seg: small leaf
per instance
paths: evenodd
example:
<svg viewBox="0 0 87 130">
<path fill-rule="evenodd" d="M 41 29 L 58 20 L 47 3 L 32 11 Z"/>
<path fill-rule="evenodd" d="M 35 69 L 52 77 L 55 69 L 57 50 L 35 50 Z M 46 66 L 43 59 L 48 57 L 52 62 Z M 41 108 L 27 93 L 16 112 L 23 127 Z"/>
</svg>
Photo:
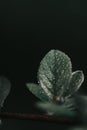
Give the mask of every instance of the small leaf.
<svg viewBox="0 0 87 130">
<path fill-rule="evenodd" d="M 66 54 L 60 51 L 56 50 L 50 50 L 52 51 L 48 52 L 42 60 L 40 64 L 38 75 L 39 81 L 41 86 L 49 97 L 50 98 L 52 98 L 52 95 L 60 97 L 62 96 L 65 89 L 69 84 L 72 74 L 72 67 L 70 59 Z"/>
<path fill-rule="evenodd" d="M 76 95 L 75 98 L 75 103 L 78 111 L 78 115 L 80 119 L 83 123 L 87 124 L 87 96 L 85 95 Z"/>
<path fill-rule="evenodd" d="M 63 95 L 67 97 L 70 96 L 76 92 L 80 87 L 84 80 L 84 75 L 82 71 L 76 71 L 72 73 L 72 77 L 69 85 L 67 88 L 66 90 L 65 88 L 65 93 L 64 94 L 66 95 Z"/>
<path fill-rule="evenodd" d="M 28 89 L 30 89 L 28 90 L 32 92 L 32 94 L 33 94 L 37 97 L 43 101 L 48 101 L 49 100 L 45 92 L 44 91 L 39 85 L 31 83 L 28 83 L 26 84 Z"/>
<path fill-rule="evenodd" d="M 70 110 L 69 108 L 64 105 L 60 105 L 49 102 L 45 102 L 43 103 L 44 102 L 40 102 L 36 104 L 38 105 L 37 106 L 43 110 L 47 111 L 49 113 L 53 113 L 53 115 L 60 116 L 75 116 L 75 112 Z"/>
<path fill-rule="evenodd" d="M 4 77 L 0 77 L 0 107 L 2 107 L 4 102 L 4 101 L 8 95 L 10 91 L 11 87 L 11 82 L 10 84 L 9 80 Z"/>
<path fill-rule="evenodd" d="M 2 122 L 0 119 L 0 126 Z"/>
<path fill-rule="evenodd" d="M 75 106 L 76 107 L 74 96 L 73 98 L 68 98 L 64 100 L 66 101 L 62 104 L 64 105 L 70 110 L 75 110 Z"/>
</svg>

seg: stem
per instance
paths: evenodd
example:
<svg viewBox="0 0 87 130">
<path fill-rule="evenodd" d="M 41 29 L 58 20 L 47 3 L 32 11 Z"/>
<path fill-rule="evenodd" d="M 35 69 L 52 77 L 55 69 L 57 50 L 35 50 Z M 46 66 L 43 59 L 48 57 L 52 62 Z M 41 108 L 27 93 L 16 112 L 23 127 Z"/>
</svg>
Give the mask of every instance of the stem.
<svg viewBox="0 0 87 130">
<path fill-rule="evenodd" d="M 51 122 L 60 123 L 67 124 L 65 123 L 70 124 L 74 124 L 78 123 L 78 120 L 75 118 L 60 117 L 55 117 L 46 115 L 34 114 L 29 114 L 15 113 L 10 113 L 4 112 L 6 113 L 3 112 L 1 113 L 0 114 L 0 118 L 1 118 L 5 119 L 3 118 L 7 119 L 5 118 L 12 119 L 20 119 L 31 120 L 35 121 L 33 120 L 42 121 L 46 121 Z"/>
</svg>

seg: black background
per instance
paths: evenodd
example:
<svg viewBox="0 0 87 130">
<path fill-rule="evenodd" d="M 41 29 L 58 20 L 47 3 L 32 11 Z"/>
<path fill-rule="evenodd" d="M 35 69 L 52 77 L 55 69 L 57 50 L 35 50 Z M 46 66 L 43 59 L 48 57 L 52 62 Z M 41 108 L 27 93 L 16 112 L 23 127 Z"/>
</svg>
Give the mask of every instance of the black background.
<svg viewBox="0 0 87 130">
<path fill-rule="evenodd" d="M 47 52 L 53 49 L 58 49 L 65 52 L 71 59 L 73 66 L 73 71 L 79 69 L 84 71 L 85 77 L 85 81 L 80 89 L 83 93 L 87 94 L 86 82 L 87 68 L 87 58 L 86 60 L 87 52 L 87 15 L 86 0 L 63 0 L 59 1 L 53 0 L 12 0 L 0 0 L 0 75 L 7 77 L 11 81 L 12 85 L 11 92 L 8 97 L 4 105 L 3 111 L 13 112 L 28 113 L 39 113 L 38 109 L 35 108 L 34 103 L 39 100 L 32 95 L 27 89 L 25 84 L 28 82 L 33 82 L 37 83 L 37 71 L 41 60 Z M 27 129 L 25 130 L 32 129 L 43 129 L 47 128 L 51 129 L 56 128 L 62 129 L 64 127 L 65 130 L 65 126 L 60 126 L 62 125 L 51 123 L 37 122 L 33 121 L 9 120 L 5 119 L 7 120 L 3 120 L 3 123 L 0 130 L 17 130 L 21 129 L 22 130 Z"/>
</svg>

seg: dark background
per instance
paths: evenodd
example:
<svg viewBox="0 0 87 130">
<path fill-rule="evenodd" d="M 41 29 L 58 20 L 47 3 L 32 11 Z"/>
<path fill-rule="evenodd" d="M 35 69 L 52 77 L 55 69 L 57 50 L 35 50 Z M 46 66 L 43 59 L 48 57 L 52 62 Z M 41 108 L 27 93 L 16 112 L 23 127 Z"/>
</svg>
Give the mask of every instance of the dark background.
<svg viewBox="0 0 87 130">
<path fill-rule="evenodd" d="M 0 0 L 0 76 L 5 76 L 11 81 L 12 85 L 11 92 L 8 97 L 4 105 L 3 111 L 13 112 L 28 113 L 39 113 L 40 111 L 34 107 L 34 103 L 39 100 L 27 90 L 25 83 L 29 82 L 33 82 L 37 83 L 37 71 L 41 60 L 47 52 L 53 49 L 58 49 L 68 54 L 71 59 L 73 66 L 73 71 L 79 69 L 84 71 L 85 77 L 85 81 L 80 89 L 81 92 L 87 93 L 86 83 L 87 67 L 87 58 L 86 60 L 87 52 L 87 9 L 86 4 L 87 6 L 86 0 L 62 0 L 60 1 L 54 0 Z M 20 130 L 37 129 L 46 129 L 44 128 L 52 129 L 56 128 L 63 129 L 67 128 L 67 126 L 62 126 L 58 124 L 42 122 L 38 121 L 38 122 L 33 121 L 19 120 L 9 120 L 5 119 L 7 120 L 3 120 L 3 123 L 0 130 L 17 130 L 22 129 Z"/>
</svg>

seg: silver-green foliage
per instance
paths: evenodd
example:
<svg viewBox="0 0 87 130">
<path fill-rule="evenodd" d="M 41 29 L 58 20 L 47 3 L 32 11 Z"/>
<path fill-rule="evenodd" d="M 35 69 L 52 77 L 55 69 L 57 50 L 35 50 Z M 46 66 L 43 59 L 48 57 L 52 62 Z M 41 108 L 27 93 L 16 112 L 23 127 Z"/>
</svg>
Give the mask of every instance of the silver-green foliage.
<svg viewBox="0 0 87 130">
<path fill-rule="evenodd" d="M 3 108 L 3 104 L 9 93 L 11 88 L 11 84 L 9 80 L 4 77 L 0 77 L 0 110 L 2 106 Z M 1 119 L 0 122 L 1 124 Z"/>
<path fill-rule="evenodd" d="M 50 50 L 52 51 L 48 52 L 42 60 L 40 64 L 40 66 L 38 72 L 38 79 L 39 83 L 38 85 L 34 84 L 27 84 L 28 89 L 37 97 L 43 101 L 47 102 L 48 101 L 49 101 L 53 103 L 58 102 L 63 100 L 60 99 L 64 99 L 64 100 L 68 98 L 76 92 L 79 88 L 84 80 L 84 76 L 83 72 L 79 70 L 74 72 L 72 72 L 72 64 L 70 58 L 64 53 L 58 50 Z"/>
<path fill-rule="evenodd" d="M 46 110 L 48 115 L 62 116 L 75 116 L 76 114 L 76 112 L 69 108 L 71 107 L 65 104 L 65 103 L 61 105 L 56 104 L 49 102 L 39 102 L 38 101 L 37 106 L 43 110 Z"/>
<path fill-rule="evenodd" d="M 9 80 L 4 77 L 0 77 L 0 107 L 2 107 L 4 102 L 4 101 L 8 95 L 10 91 L 11 87 L 11 84 Z"/>
</svg>

